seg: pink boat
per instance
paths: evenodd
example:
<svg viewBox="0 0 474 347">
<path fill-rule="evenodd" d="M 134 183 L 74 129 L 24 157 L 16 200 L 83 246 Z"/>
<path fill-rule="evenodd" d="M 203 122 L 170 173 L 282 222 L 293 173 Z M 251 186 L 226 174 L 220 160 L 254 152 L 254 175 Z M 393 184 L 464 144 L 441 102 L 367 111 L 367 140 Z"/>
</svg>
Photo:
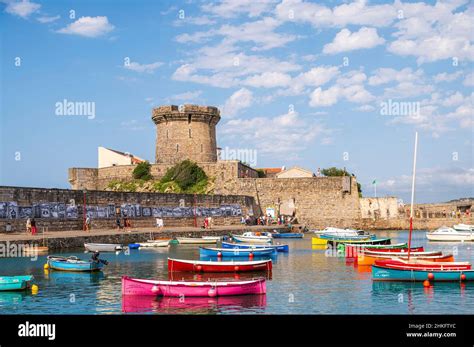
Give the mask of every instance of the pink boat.
<svg viewBox="0 0 474 347">
<path fill-rule="evenodd" d="M 232 296 L 216 297 L 212 298 L 208 297 L 193 297 L 187 298 L 169 297 L 139 296 L 125 295 L 122 298 L 122 312 L 127 313 L 148 313 L 152 312 L 172 314 L 181 313 L 197 314 L 202 313 L 212 313 L 223 310 L 230 309 L 234 310 L 238 308 L 263 310 L 266 306 L 266 295 L 250 295 Z"/>
<path fill-rule="evenodd" d="M 264 278 L 254 280 L 246 281 L 218 282 L 200 282 L 166 281 L 162 281 L 142 279 L 138 279 L 122 276 L 122 295 L 139 295 L 160 296 L 183 297 L 210 297 L 238 295 L 261 294 L 266 294 L 266 283 Z"/>
</svg>

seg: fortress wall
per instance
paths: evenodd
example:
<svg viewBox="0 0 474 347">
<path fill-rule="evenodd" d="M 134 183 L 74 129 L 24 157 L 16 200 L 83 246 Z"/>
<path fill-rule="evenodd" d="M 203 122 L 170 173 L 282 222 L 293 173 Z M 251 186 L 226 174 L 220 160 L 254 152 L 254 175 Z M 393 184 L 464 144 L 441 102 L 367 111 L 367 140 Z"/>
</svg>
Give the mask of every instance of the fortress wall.
<svg viewBox="0 0 474 347">
<path fill-rule="evenodd" d="M 27 215 L 20 216 L 23 207 L 31 207 L 37 214 L 35 218 L 40 228 L 47 227 L 50 231 L 61 230 L 77 230 L 83 228 L 83 206 L 84 194 L 82 190 L 55 189 L 16 187 L 0 187 L 0 232 L 5 232 L 7 223 L 12 226 L 13 231 L 24 231 Z M 116 217 L 115 212 L 122 204 L 139 205 L 139 212 L 135 212 L 136 216 L 131 218 L 133 226 L 155 226 L 155 217 L 145 217 L 143 208 L 164 207 L 174 208 L 183 207 L 194 208 L 192 207 L 218 208 L 224 205 L 239 205 L 243 215 L 252 214 L 255 204 L 252 197 L 237 195 L 204 195 L 182 194 L 147 193 L 99 191 L 86 191 L 85 195 L 86 201 L 86 206 L 106 210 L 107 214 L 101 217 L 92 217 L 92 226 L 98 228 L 105 228 L 114 227 Z M 163 217 L 166 226 L 194 226 L 194 220 L 193 211 L 190 215 Z M 214 225 L 228 225 L 240 223 L 240 215 L 229 215 L 225 216 L 213 216 Z M 67 217 L 65 210 L 76 205 L 75 217 Z M 4 203 L 12 203 L 5 213 Z M 48 211 L 49 217 L 42 217 L 44 209 Z M 202 224 L 203 218 L 198 218 L 198 225 Z M 11 218 L 10 211 L 14 211 L 15 218 Z"/>
<path fill-rule="evenodd" d="M 360 198 L 361 214 L 363 218 L 398 218 L 399 212 L 403 212 L 403 206 L 400 211 L 397 197 L 372 197 L 370 198 Z"/>
<path fill-rule="evenodd" d="M 327 226 L 332 224 L 325 224 L 330 220 L 342 225 L 350 224 L 354 220 L 358 220 L 361 216 L 356 178 L 350 179 L 350 187 L 344 187 L 343 177 L 314 177 L 312 178 L 241 178 L 226 182 L 215 191 L 220 194 L 232 194 L 236 192 L 254 197 L 256 203 L 264 214 L 266 207 L 273 207 L 278 211 L 279 205 L 292 201 L 294 205 L 299 222 L 311 226 L 323 223 Z M 349 192 L 343 192 L 344 188 L 350 188 Z"/>
</svg>

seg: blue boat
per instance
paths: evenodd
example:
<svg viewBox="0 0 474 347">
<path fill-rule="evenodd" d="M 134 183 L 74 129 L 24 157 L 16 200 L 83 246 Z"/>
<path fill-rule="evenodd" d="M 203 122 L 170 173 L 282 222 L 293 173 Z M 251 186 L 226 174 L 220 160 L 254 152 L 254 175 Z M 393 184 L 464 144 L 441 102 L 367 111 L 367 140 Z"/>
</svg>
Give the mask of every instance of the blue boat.
<svg viewBox="0 0 474 347">
<path fill-rule="evenodd" d="M 140 248 L 140 244 L 138 243 L 130 243 L 128 246 L 129 249 L 138 249 Z"/>
<path fill-rule="evenodd" d="M 436 282 L 439 281 L 454 281 L 458 282 L 469 281 L 474 281 L 474 270 L 423 270 L 401 269 L 397 269 L 374 265 L 372 267 L 372 279 L 375 281 L 423 281 L 428 280 Z M 433 275 L 432 279 L 428 278 L 429 274 Z"/>
<path fill-rule="evenodd" d="M 207 256 L 214 257 L 219 256 L 226 257 L 249 257 L 250 254 L 257 257 L 260 256 L 268 256 L 272 255 L 275 251 L 273 248 L 269 248 L 249 249 L 251 248 L 243 249 L 234 249 L 218 248 L 214 248 L 200 247 L 200 256 Z"/>
<path fill-rule="evenodd" d="M 272 248 L 276 250 L 278 252 L 288 252 L 289 250 L 289 246 L 287 245 L 269 245 L 249 244 L 241 244 L 225 242 L 222 242 L 222 248 L 231 249 L 246 249 L 251 248 L 255 249 L 268 248 Z"/>
<path fill-rule="evenodd" d="M 31 282 L 34 278 L 32 275 L 24 275 L 20 276 L 6 276 L 0 277 L 0 291 L 11 291 L 24 290 L 30 286 Z"/>
<path fill-rule="evenodd" d="M 74 256 L 68 257 L 52 256 L 48 256 L 48 264 L 50 269 L 64 271 L 74 271 L 85 272 L 98 271 L 102 269 L 103 265 L 107 265 L 108 263 L 107 261 L 99 259 L 85 261 L 78 258 Z"/>
<path fill-rule="evenodd" d="M 290 233 L 273 233 L 272 236 L 274 238 L 303 238 L 304 236 L 304 234 L 302 233 L 292 233 L 288 232 Z"/>
<path fill-rule="evenodd" d="M 346 243 L 349 241 L 368 240 L 368 239 L 373 240 L 375 240 L 377 236 L 374 234 L 363 235 L 345 236 L 336 236 L 329 234 L 322 234 L 318 236 L 320 239 L 324 239 L 332 241 L 345 241 Z"/>
</svg>

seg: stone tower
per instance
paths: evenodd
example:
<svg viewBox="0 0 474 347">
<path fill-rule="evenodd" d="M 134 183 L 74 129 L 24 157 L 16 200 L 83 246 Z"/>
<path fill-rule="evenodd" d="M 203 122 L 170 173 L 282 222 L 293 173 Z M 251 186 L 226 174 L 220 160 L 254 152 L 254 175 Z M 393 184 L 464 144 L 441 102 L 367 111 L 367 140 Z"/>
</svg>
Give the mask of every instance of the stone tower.
<svg viewBox="0 0 474 347">
<path fill-rule="evenodd" d="M 217 162 L 216 125 L 220 119 L 220 112 L 218 108 L 209 106 L 187 105 L 181 106 L 169 105 L 154 108 L 152 112 L 152 119 L 156 125 L 157 130 L 156 145 L 156 163 L 174 164 L 186 159 L 189 159 L 196 162 Z"/>
</svg>

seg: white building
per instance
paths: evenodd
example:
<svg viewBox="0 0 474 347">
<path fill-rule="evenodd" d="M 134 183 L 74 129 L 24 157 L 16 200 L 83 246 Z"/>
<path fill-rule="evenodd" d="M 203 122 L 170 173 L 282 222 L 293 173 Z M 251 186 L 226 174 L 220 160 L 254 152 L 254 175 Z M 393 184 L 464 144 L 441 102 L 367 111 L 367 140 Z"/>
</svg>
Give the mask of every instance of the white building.
<svg viewBox="0 0 474 347">
<path fill-rule="evenodd" d="M 141 162 L 146 161 L 129 153 L 126 153 L 103 147 L 98 147 L 98 168 L 101 168 L 114 166 L 129 165 L 137 164 Z"/>
</svg>

